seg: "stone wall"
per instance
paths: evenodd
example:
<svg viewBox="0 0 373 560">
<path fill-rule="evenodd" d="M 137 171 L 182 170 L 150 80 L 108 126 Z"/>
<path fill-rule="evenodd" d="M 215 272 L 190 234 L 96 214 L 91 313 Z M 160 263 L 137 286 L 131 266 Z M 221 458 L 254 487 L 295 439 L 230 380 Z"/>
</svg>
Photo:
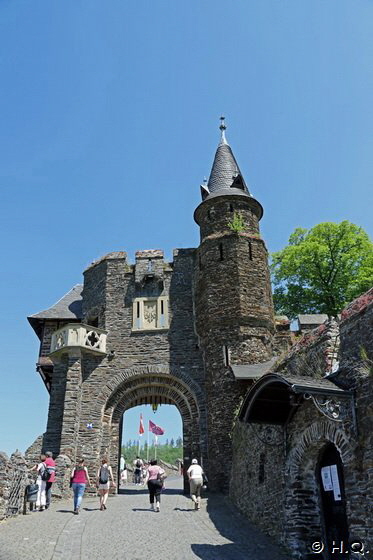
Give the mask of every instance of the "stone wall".
<svg viewBox="0 0 373 560">
<path fill-rule="evenodd" d="M 310 331 L 303 335 L 294 338 L 294 343 L 288 352 L 280 358 L 276 366 L 276 371 L 286 371 L 291 374 L 299 376 L 321 378 L 332 371 L 333 366 L 338 362 L 340 339 L 339 325 L 337 321 L 331 320 Z"/>
<path fill-rule="evenodd" d="M 311 400 L 299 400 L 295 413 L 284 427 L 284 445 L 273 446 L 264 438 L 261 443 L 256 424 L 247 424 L 237 421 L 233 434 L 233 464 L 230 494 L 234 502 L 249 519 L 283 543 L 289 550 L 292 557 L 302 559 L 315 558 L 310 548 L 312 542 L 325 540 L 324 521 L 320 505 L 320 490 L 316 475 L 321 454 L 328 444 L 333 444 L 341 457 L 343 468 L 347 520 L 350 541 L 361 541 L 368 546 L 373 540 L 373 364 L 372 360 L 373 336 L 373 289 L 350 304 L 342 314 L 340 325 L 333 321 L 318 328 L 302 337 L 278 366 L 281 374 L 318 379 L 325 377 L 340 386 L 354 391 L 354 398 L 340 421 L 330 419 L 320 412 Z M 261 426 L 262 433 L 271 428 L 270 424 Z M 265 477 L 266 465 L 271 476 Z M 335 369 L 331 373 L 332 362 Z M 338 356 L 334 355 L 338 347 Z"/>
<path fill-rule="evenodd" d="M 270 444 L 266 443 L 266 433 L 261 425 L 247 424 L 237 421 L 233 434 L 233 466 L 230 484 L 230 496 L 238 507 L 250 520 L 267 533 L 273 536 L 277 536 L 282 533 L 284 514 L 284 501 L 285 442 L 283 430 L 277 426 L 268 426 L 273 432 L 274 439 Z"/>
<path fill-rule="evenodd" d="M 29 446 L 25 452 L 25 459 L 29 466 L 33 466 L 39 462 L 41 453 L 47 451 L 51 451 L 51 450 L 43 448 L 44 433 L 36 438 L 34 442 Z"/>
</svg>

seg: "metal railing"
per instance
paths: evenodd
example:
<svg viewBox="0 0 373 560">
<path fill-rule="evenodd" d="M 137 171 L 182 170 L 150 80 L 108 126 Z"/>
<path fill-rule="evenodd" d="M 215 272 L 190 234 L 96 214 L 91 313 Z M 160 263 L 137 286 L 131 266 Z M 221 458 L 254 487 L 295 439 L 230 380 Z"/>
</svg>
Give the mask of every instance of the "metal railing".
<svg viewBox="0 0 373 560">
<path fill-rule="evenodd" d="M 11 477 L 9 492 L 5 514 L 7 517 L 16 515 L 24 511 L 25 507 L 25 489 L 29 481 L 29 477 L 27 472 L 23 469 L 18 468 L 17 466 L 13 466 L 13 471 Z"/>
</svg>

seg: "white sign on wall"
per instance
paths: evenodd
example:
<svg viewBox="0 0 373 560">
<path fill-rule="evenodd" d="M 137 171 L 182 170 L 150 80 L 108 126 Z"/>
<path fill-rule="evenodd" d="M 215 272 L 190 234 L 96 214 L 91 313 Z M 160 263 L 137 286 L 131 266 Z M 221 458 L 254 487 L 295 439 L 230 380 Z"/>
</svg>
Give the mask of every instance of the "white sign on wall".
<svg viewBox="0 0 373 560">
<path fill-rule="evenodd" d="M 337 466 L 335 465 L 331 465 L 330 467 L 331 475 L 333 486 L 334 500 L 337 501 L 341 500 L 341 496 L 339 480 L 338 475 Z"/>
<path fill-rule="evenodd" d="M 332 491 L 333 489 L 333 484 L 331 474 L 331 468 L 330 466 L 326 466 L 321 468 L 321 474 L 323 486 L 324 491 Z"/>
<path fill-rule="evenodd" d="M 321 475 L 323 486 L 324 491 L 333 491 L 334 499 L 336 501 L 342 500 L 341 499 L 340 485 L 338 475 L 337 465 L 326 466 L 321 468 Z"/>
</svg>

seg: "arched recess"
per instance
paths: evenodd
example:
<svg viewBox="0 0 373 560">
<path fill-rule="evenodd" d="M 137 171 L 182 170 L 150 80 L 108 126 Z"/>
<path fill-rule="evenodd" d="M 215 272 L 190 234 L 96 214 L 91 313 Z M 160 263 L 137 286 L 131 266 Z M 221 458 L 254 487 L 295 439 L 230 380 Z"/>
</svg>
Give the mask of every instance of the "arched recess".
<svg viewBox="0 0 373 560">
<path fill-rule="evenodd" d="M 120 371 L 114 375 L 102 390 L 99 398 L 102 403 L 102 426 L 100 448 L 100 454 L 109 456 L 114 472 L 117 472 L 119 451 L 121 435 L 120 431 L 121 419 L 124 412 L 132 407 L 142 404 L 172 404 L 176 406 L 181 416 L 183 425 L 184 459 L 186 463 L 194 456 L 206 458 L 206 424 L 204 395 L 198 384 L 192 380 L 183 372 L 170 372 L 166 366 L 146 366 L 130 368 Z"/>
<path fill-rule="evenodd" d="M 285 536 L 286 544 L 300 559 L 306 558 L 312 543 L 324 540 L 320 498 L 318 484 L 318 470 L 319 460 L 327 445 L 333 444 L 340 455 L 344 471 L 345 480 L 354 475 L 349 466 L 354 460 L 354 450 L 346 433 L 334 423 L 325 419 L 314 422 L 304 430 L 297 444 L 292 448 L 287 457 L 285 471 L 286 486 L 285 491 Z"/>
</svg>

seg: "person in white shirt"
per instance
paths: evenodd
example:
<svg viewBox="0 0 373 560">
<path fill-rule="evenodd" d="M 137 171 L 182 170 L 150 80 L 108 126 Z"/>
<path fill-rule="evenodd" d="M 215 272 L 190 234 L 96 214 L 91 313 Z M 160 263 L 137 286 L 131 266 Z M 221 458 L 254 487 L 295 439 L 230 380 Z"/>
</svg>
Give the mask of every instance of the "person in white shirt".
<svg viewBox="0 0 373 560">
<path fill-rule="evenodd" d="M 192 459 L 192 462 L 190 466 L 187 471 L 187 473 L 190 485 L 190 492 L 191 498 L 194 503 L 195 510 L 199 510 L 201 502 L 201 490 L 203 483 L 203 476 L 202 478 L 203 471 L 202 467 L 198 463 L 197 459 Z"/>
</svg>

